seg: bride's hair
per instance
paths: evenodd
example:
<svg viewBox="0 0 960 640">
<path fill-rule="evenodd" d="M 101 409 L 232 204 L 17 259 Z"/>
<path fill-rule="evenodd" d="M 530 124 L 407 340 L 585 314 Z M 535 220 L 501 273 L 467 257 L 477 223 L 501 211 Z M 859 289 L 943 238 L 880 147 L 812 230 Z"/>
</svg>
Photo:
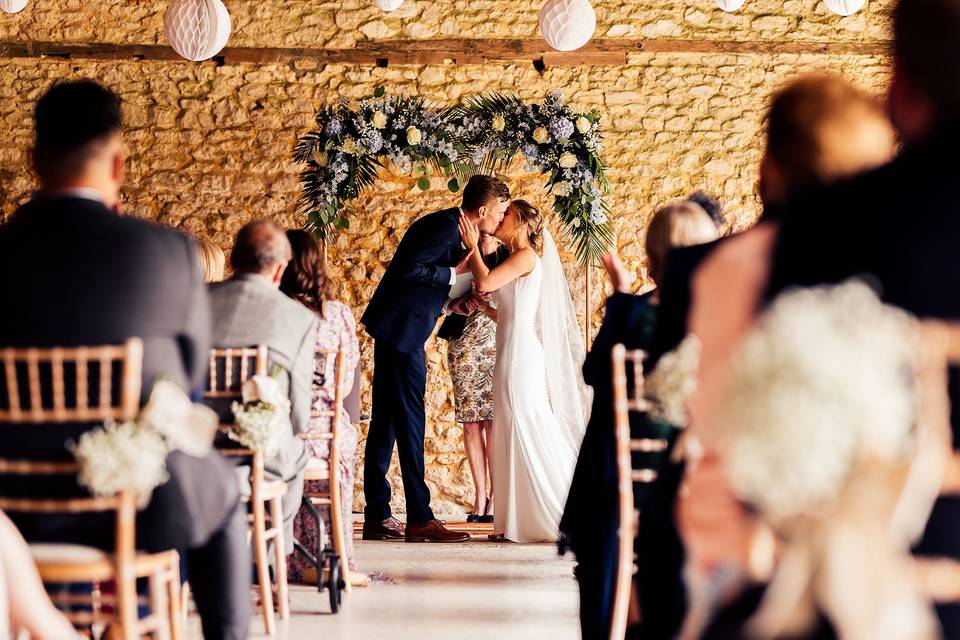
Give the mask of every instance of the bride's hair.
<svg viewBox="0 0 960 640">
<path fill-rule="evenodd" d="M 528 226 L 528 238 L 531 245 L 538 254 L 542 254 L 543 246 L 544 217 L 538 209 L 527 201 L 520 199 L 516 199 L 511 202 L 510 207 L 514 210 L 518 217 L 520 223 L 526 223 Z"/>
</svg>

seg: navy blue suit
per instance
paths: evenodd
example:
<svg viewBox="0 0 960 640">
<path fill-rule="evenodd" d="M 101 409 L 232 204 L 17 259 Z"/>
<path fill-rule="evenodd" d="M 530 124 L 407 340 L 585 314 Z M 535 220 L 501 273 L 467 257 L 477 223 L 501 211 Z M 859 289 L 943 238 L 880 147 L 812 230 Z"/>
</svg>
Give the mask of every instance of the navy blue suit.
<svg viewBox="0 0 960 640">
<path fill-rule="evenodd" d="M 426 382 L 426 365 L 424 344 L 434 329 L 450 290 L 451 270 L 465 254 L 458 230 L 459 210 L 455 208 L 429 214 L 413 223 L 404 235 L 396 252 L 361 319 L 367 331 L 375 340 L 372 418 L 365 449 L 364 489 L 366 501 L 365 519 L 378 522 L 390 517 L 391 488 L 386 478 L 395 441 L 398 451 L 406 503 L 408 523 L 421 524 L 433 519 L 429 491 L 424 480 L 423 442 L 425 427 L 424 397 Z"/>
</svg>

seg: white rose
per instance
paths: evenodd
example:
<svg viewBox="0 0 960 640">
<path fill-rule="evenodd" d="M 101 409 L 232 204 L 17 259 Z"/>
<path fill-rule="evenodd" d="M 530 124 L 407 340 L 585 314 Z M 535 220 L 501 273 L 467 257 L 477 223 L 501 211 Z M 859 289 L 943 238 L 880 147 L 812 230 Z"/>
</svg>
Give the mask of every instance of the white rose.
<svg viewBox="0 0 960 640">
<path fill-rule="evenodd" d="M 561 181 L 554 184 L 552 191 L 555 196 L 561 197 L 565 197 L 570 195 L 571 191 L 571 184 L 567 181 Z"/>
<path fill-rule="evenodd" d="M 377 111 L 372 115 L 371 119 L 371 123 L 374 128 L 378 129 L 382 129 L 386 127 L 387 123 L 387 116 L 383 112 Z"/>
<path fill-rule="evenodd" d="M 537 127 L 533 132 L 532 136 L 534 140 L 539 144 L 543 144 L 547 142 L 549 138 L 549 133 L 545 127 Z"/>
<path fill-rule="evenodd" d="M 577 119 L 576 123 L 576 127 L 578 131 L 582 134 L 586 134 L 590 130 L 592 125 L 586 117 L 582 116 Z"/>
<path fill-rule="evenodd" d="M 406 137 L 408 144 L 412 145 L 416 145 L 420 144 L 422 138 L 422 134 L 418 128 L 411 126 L 406 131 Z"/>
<path fill-rule="evenodd" d="M 564 152 L 559 159 L 559 163 L 560 167 L 565 168 L 574 168 L 577 164 L 577 157 L 573 153 L 569 152 Z"/>
<path fill-rule="evenodd" d="M 314 149 L 312 154 L 312 158 L 316 164 L 322 167 L 326 167 L 329 161 L 329 156 L 325 151 L 318 149 Z"/>
<path fill-rule="evenodd" d="M 495 115 L 492 120 L 492 129 L 498 132 L 504 129 L 506 124 L 505 119 L 502 115 Z"/>
<path fill-rule="evenodd" d="M 355 154 L 357 150 L 355 142 L 353 138 L 348 136 L 344 140 L 342 144 L 341 149 L 344 153 L 351 154 Z"/>
</svg>

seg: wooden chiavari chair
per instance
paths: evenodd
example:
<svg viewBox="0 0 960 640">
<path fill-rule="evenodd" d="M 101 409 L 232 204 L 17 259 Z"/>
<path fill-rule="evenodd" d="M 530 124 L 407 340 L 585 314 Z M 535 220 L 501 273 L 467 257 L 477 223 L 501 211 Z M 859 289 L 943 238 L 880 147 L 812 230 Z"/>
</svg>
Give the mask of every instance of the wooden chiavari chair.
<svg viewBox="0 0 960 640">
<path fill-rule="evenodd" d="M 262 452 L 240 447 L 220 448 L 225 456 L 246 458 L 250 461 L 250 497 L 244 499 L 249 501 L 251 534 L 254 550 L 262 612 L 266 633 L 272 636 L 276 629 L 274 614 L 275 608 L 281 620 L 289 618 L 289 599 L 286 564 L 286 547 L 283 525 L 282 499 L 288 489 L 285 482 L 277 480 L 266 480 L 264 473 L 264 458 Z M 214 348 L 210 350 L 208 384 L 203 396 L 206 401 L 241 401 L 242 384 L 256 375 L 267 375 L 268 351 L 266 345 L 246 348 Z M 276 601 L 270 577 L 267 546 L 273 540 L 276 586 Z M 221 425 L 222 430 L 228 429 L 230 425 Z"/>
<path fill-rule="evenodd" d="M 153 554 L 137 553 L 135 546 L 136 498 L 128 491 L 110 497 L 30 498 L 0 497 L 0 510 L 29 514 L 87 514 L 115 511 L 115 545 L 113 555 L 92 547 L 67 544 L 30 544 L 41 579 L 46 584 L 91 584 L 115 580 L 116 596 L 104 597 L 94 587 L 89 594 L 50 593 L 53 602 L 62 607 L 81 606 L 88 610 L 65 613 L 75 626 L 111 625 L 111 637 L 129 640 L 151 634 L 157 638 L 177 640 L 181 637 L 179 556 L 176 550 Z M 143 352 L 141 339 L 131 338 L 122 345 L 38 348 L 1 348 L 0 425 L 35 425 L 38 430 L 47 425 L 135 419 L 139 412 Z M 76 475 L 79 467 L 75 462 L 2 459 L 0 473 L 25 479 Z M 137 579 L 147 579 L 149 615 L 138 620 Z M 119 389 L 114 383 L 115 371 L 119 376 Z M 103 605 L 109 605 L 114 611 L 105 613 Z"/>
<path fill-rule="evenodd" d="M 647 355 L 641 350 L 628 350 L 620 343 L 612 349 L 612 374 L 613 408 L 618 478 L 618 510 L 619 516 L 617 565 L 610 635 L 611 640 L 623 640 L 629 618 L 636 614 L 635 603 L 632 598 L 633 577 L 637 570 L 635 558 L 634 545 L 639 526 L 639 513 L 634 500 L 634 484 L 651 484 L 657 480 L 657 471 L 650 469 L 633 469 L 633 455 L 665 452 L 669 445 L 667 439 L 631 438 L 630 413 L 644 413 L 650 408 L 644 397 L 643 363 Z M 631 384 L 628 384 L 627 362 L 631 364 Z"/>
<path fill-rule="evenodd" d="M 327 460 L 320 460 L 312 457 L 305 470 L 305 481 L 327 481 L 328 491 L 304 491 L 304 505 L 316 522 L 318 533 L 316 550 L 299 549 L 316 568 L 318 590 L 324 590 L 323 569 L 327 570 L 326 586 L 329 590 L 331 609 L 334 613 L 339 610 L 341 582 L 347 592 L 351 591 L 345 541 L 343 531 L 343 515 L 338 471 L 339 465 L 339 451 L 337 441 L 340 420 L 343 413 L 343 403 L 344 393 L 343 384 L 344 364 L 342 351 L 317 348 L 316 353 L 323 366 L 324 375 L 332 368 L 334 379 L 334 397 L 331 407 L 312 411 L 311 418 L 330 418 L 330 431 L 312 430 L 300 436 L 306 440 L 316 440 L 327 441 L 329 445 L 329 456 Z M 325 505 L 330 507 L 331 537 L 333 544 L 333 554 L 325 547 L 324 523 L 316 506 Z"/>
</svg>

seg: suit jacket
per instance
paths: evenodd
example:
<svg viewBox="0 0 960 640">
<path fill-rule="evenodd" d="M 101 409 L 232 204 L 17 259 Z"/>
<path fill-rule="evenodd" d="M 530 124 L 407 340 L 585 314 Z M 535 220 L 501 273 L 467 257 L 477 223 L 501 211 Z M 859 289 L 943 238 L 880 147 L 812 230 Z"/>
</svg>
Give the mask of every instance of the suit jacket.
<svg viewBox="0 0 960 640">
<path fill-rule="evenodd" d="M 187 389 L 202 384 L 210 335 L 208 301 L 194 243 L 182 234 L 134 218 L 118 216 L 99 202 L 77 197 L 38 198 L 20 208 L 0 231 L 0 300 L 4 300 L 4 312 L 0 314 L 0 346 L 55 346 L 114 344 L 136 336 L 144 342 L 143 395 L 148 397 L 155 379 L 161 373 Z M 137 545 L 148 550 L 191 547 L 203 542 L 218 528 L 237 502 L 238 490 L 231 469 L 216 452 L 203 460 L 175 452 L 167 459 L 171 480 L 154 491 L 149 507 L 138 516 Z M 0 456 L 70 459 L 64 445 L 97 424 L 20 426 L 0 425 Z M 25 518 L 12 514 L 26 537 L 33 540 L 62 540 L 108 546 L 113 543 L 111 518 Z M 12 487 L 28 496 L 79 490 L 71 481 L 71 487 L 52 486 Z"/>
<path fill-rule="evenodd" d="M 459 338 L 462 334 L 469 316 L 452 313 L 445 318 L 438 331 L 437 338 L 445 340 L 450 340 Z M 510 253 L 506 246 L 500 245 L 495 253 L 484 257 L 487 266 L 491 269 L 502 263 L 509 257 Z"/>
<path fill-rule="evenodd" d="M 422 348 L 436 324 L 450 290 L 451 267 L 455 267 L 466 251 L 461 244 L 458 227 L 459 209 L 454 208 L 429 214 L 415 221 L 405 233 L 361 319 L 368 334 L 391 345 L 398 351 L 409 353 Z"/>
<path fill-rule="evenodd" d="M 300 303 L 289 298 L 261 276 L 254 274 L 241 274 L 225 282 L 210 285 L 210 297 L 213 322 L 213 345 L 217 347 L 243 347 L 265 344 L 269 349 L 270 367 L 279 366 L 283 371 L 280 381 L 283 390 L 288 393 L 291 403 L 290 428 L 276 456 L 265 462 L 265 470 L 286 481 L 291 480 L 307 463 L 309 456 L 298 434 L 308 430 L 312 399 L 312 381 L 318 320 L 315 314 Z M 213 403 L 223 419 L 232 420 L 228 406 Z"/>
</svg>

